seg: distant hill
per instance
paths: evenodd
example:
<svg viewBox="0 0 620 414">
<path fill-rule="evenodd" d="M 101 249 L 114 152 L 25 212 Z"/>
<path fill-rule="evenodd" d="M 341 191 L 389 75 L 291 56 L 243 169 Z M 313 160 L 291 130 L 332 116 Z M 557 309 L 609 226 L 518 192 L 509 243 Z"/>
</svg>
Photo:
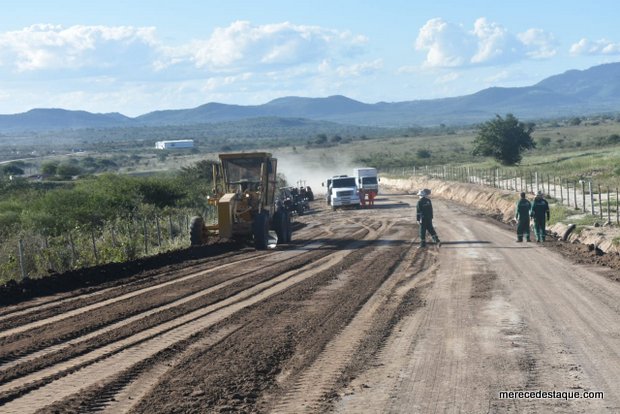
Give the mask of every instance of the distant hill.
<svg viewBox="0 0 620 414">
<path fill-rule="evenodd" d="M 32 131 L 63 129 L 101 128 L 118 126 L 131 123 L 132 119 L 119 113 L 95 114 L 84 111 L 75 111 L 54 108 L 50 109 L 33 109 L 27 112 L 13 115 L 0 115 L 0 130 L 9 131 L 17 130 Z"/>
<path fill-rule="evenodd" d="M 586 70 L 572 70 L 547 78 L 532 86 L 511 88 L 494 87 L 485 89 L 470 95 L 439 99 L 367 104 L 339 95 L 322 98 L 282 97 L 260 105 L 231 105 L 213 102 L 189 109 L 165 110 L 151 112 L 131 119 L 119 113 L 95 114 L 83 111 L 71 111 L 60 109 L 34 109 L 25 113 L 12 115 L 0 115 L 0 131 L 35 131 L 59 129 L 96 128 L 137 126 L 172 126 L 205 124 L 245 120 L 255 118 L 300 118 L 318 121 L 326 121 L 352 125 L 386 127 L 425 126 L 443 124 L 466 124 L 484 121 L 497 114 L 513 113 L 519 118 L 534 119 L 608 112 L 620 112 L 620 63 L 611 63 L 593 67 Z"/>
</svg>

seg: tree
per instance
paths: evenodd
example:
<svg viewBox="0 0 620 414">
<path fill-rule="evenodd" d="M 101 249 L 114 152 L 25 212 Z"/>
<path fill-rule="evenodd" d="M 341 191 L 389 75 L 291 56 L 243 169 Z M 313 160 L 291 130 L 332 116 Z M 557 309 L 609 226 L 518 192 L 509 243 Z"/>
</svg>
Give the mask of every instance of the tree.
<svg viewBox="0 0 620 414">
<path fill-rule="evenodd" d="M 416 154 L 419 159 L 420 158 L 424 159 L 431 158 L 432 154 L 430 150 L 426 149 L 420 149 L 416 151 Z"/>
<path fill-rule="evenodd" d="M 46 162 L 41 165 L 41 170 L 42 174 L 52 176 L 56 175 L 58 166 L 58 162 L 50 161 L 52 162 Z"/>
<path fill-rule="evenodd" d="M 56 170 L 56 174 L 62 178 L 65 179 L 70 179 L 71 177 L 79 175 L 81 171 L 80 167 L 71 163 L 62 163 L 64 164 L 59 164 Z"/>
<path fill-rule="evenodd" d="M 2 171 L 4 175 L 22 175 L 24 174 L 24 170 L 16 165 L 12 164 L 9 164 L 2 167 Z"/>
<path fill-rule="evenodd" d="M 474 141 L 473 155 L 490 156 L 499 162 L 504 165 L 514 165 L 519 163 L 522 158 L 522 151 L 525 150 L 535 148 L 536 145 L 531 136 L 534 126 L 533 124 L 524 124 L 511 114 L 507 114 L 504 119 L 499 115 L 494 119 L 482 124 L 478 133 Z"/>
</svg>

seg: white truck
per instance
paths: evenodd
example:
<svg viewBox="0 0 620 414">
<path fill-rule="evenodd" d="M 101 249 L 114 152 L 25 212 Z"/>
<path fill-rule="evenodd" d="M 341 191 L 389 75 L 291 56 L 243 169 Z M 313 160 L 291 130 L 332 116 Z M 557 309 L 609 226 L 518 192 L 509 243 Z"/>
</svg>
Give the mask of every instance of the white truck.
<svg viewBox="0 0 620 414">
<path fill-rule="evenodd" d="M 379 180 L 376 168 L 368 167 L 364 167 L 362 168 L 355 168 L 353 171 L 353 175 L 356 179 L 357 185 L 360 191 L 366 194 L 373 191 L 375 195 L 378 194 L 379 190 L 378 184 Z"/>
<path fill-rule="evenodd" d="M 334 176 L 328 180 L 328 187 L 327 191 L 328 197 L 328 202 L 332 209 L 333 210 L 346 207 L 359 208 L 360 206 L 360 200 L 355 177 L 343 176 Z"/>
</svg>

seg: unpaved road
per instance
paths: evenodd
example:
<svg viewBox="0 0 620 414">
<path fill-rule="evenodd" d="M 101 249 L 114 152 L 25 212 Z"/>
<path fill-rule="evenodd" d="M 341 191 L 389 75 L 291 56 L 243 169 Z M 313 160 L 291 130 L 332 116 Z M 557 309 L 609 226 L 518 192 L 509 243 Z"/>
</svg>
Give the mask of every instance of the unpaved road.
<svg viewBox="0 0 620 414">
<path fill-rule="evenodd" d="M 236 412 L 455 413 L 556 412 L 563 413 L 620 412 L 620 285 L 613 270 L 573 263 L 554 249 L 533 244 L 516 244 L 512 232 L 455 205 L 435 200 L 436 226 L 444 245 L 418 249 L 413 196 L 392 194 L 377 198 L 376 209 L 333 213 L 316 201 L 315 213 L 299 218 L 293 244 L 261 253 L 250 249 L 219 253 L 215 256 L 162 267 L 119 282 L 38 298 L 0 308 L 0 413 L 67 412 L 153 413 L 158 412 Z M 500 391 L 561 392 L 601 391 L 604 399 L 502 399 Z"/>
</svg>

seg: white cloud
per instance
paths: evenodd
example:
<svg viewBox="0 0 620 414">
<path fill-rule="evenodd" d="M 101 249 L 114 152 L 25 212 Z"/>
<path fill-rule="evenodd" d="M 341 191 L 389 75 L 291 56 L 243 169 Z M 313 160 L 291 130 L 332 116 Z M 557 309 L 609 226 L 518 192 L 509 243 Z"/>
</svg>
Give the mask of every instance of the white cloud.
<svg viewBox="0 0 620 414">
<path fill-rule="evenodd" d="M 553 36 L 539 29 L 529 29 L 525 32 L 515 35 L 499 24 L 482 17 L 475 21 L 472 30 L 467 30 L 462 26 L 447 22 L 440 18 L 431 19 L 420 29 L 415 44 L 416 50 L 422 50 L 427 52 L 424 65 L 428 67 L 460 67 L 472 65 L 491 65 L 512 62 L 527 58 L 546 58 L 555 55 L 555 46 Z"/>
<path fill-rule="evenodd" d="M 129 57 L 137 52 L 136 48 L 144 48 L 149 49 L 155 45 L 154 28 L 137 28 L 126 26 L 113 27 L 103 26 L 77 26 L 65 27 L 58 25 L 42 25 L 33 25 L 17 31 L 0 33 L 0 61 L 5 67 L 10 65 L 10 69 L 20 72 L 43 70 L 76 69 L 87 67 L 108 67 L 123 61 L 122 57 Z"/>
<path fill-rule="evenodd" d="M 435 83 L 438 84 L 448 84 L 453 82 L 461 78 L 462 74 L 455 72 L 451 72 L 444 75 L 440 76 L 435 79 Z"/>
<path fill-rule="evenodd" d="M 229 87 L 241 81 L 246 81 L 252 78 L 252 73 L 243 73 L 237 76 L 233 76 L 213 77 L 209 78 L 201 89 L 204 92 L 208 93 L 218 91 L 223 88 Z"/>
<path fill-rule="evenodd" d="M 439 18 L 429 20 L 420 30 L 415 45 L 416 49 L 421 50 L 427 50 L 426 65 L 434 67 L 448 67 L 461 66 L 465 64 L 472 53 L 473 49 L 472 39 L 467 36 L 462 36 L 465 32 L 463 28 L 459 26 L 451 24 Z"/>
<path fill-rule="evenodd" d="M 570 52 L 573 55 L 611 55 L 620 54 L 620 43 L 602 39 L 595 41 L 591 41 L 583 37 L 580 41 L 571 45 Z"/>
<path fill-rule="evenodd" d="M 383 68 L 383 59 L 377 59 L 372 61 L 368 62 L 357 63 L 352 65 L 346 66 L 339 66 L 336 70 L 337 74 L 341 77 L 357 77 L 373 73 Z"/>
<path fill-rule="evenodd" d="M 477 39 L 478 48 L 476 54 L 470 59 L 471 63 L 492 63 L 513 60 L 516 56 L 521 55 L 521 45 L 514 36 L 509 33 L 505 28 L 493 22 L 489 22 L 484 18 L 478 18 L 474 24 L 473 34 Z"/>
<path fill-rule="evenodd" d="M 526 55 L 535 59 L 543 59 L 553 57 L 557 52 L 557 42 L 554 36 L 550 33 L 545 32 L 540 29 L 535 29 L 533 28 L 517 35 L 518 39 L 526 46 L 527 50 Z"/>
<path fill-rule="evenodd" d="M 191 62 L 195 67 L 215 71 L 232 71 L 245 70 L 251 66 L 254 70 L 261 67 L 271 70 L 271 68 L 320 62 L 333 56 L 341 58 L 354 56 L 359 53 L 368 39 L 363 36 L 353 34 L 348 31 L 341 31 L 314 26 L 295 25 L 288 22 L 256 26 L 246 21 L 237 21 L 226 27 L 216 28 L 209 38 L 196 40 L 181 48 L 165 48 L 166 60 L 161 61 L 159 67 L 184 62 Z"/>
</svg>

